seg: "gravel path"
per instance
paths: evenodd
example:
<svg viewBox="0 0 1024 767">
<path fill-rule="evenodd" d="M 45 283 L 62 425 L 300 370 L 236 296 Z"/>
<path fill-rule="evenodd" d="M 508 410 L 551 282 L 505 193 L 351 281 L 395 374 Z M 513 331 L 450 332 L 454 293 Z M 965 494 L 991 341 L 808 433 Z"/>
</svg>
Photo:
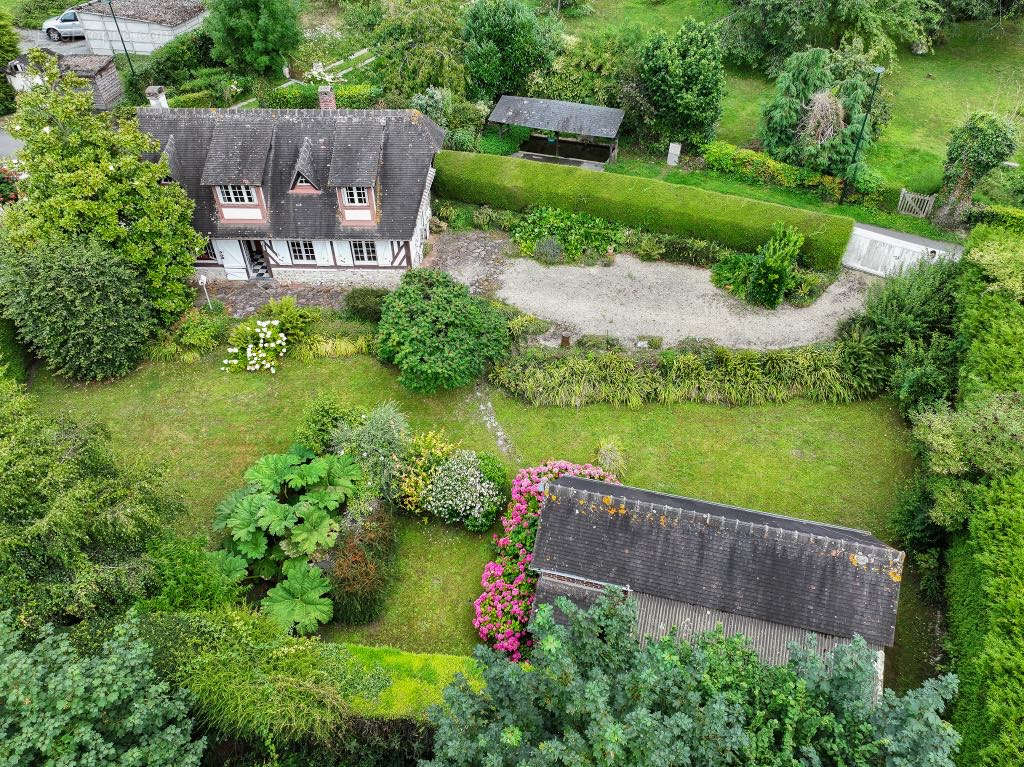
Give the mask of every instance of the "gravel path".
<svg viewBox="0 0 1024 767">
<path fill-rule="evenodd" d="M 545 266 L 531 259 L 505 257 L 510 248 L 507 239 L 491 233 L 475 232 L 435 235 L 433 265 L 445 269 L 479 293 L 489 293 L 532 314 L 555 323 L 560 332 L 610 335 L 631 343 L 639 336 L 661 336 L 667 345 L 689 337 L 707 339 L 732 347 L 769 349 L 794 346 L 832 338 L 840 321 L 862 309 L 868 287 L 875 278 L 846 269 L 814 305 L 802 309 L 784 305 L 775 311 L 753 307 L 712 286 L 707 270 L 686 265 L 641 261 L 629 255 L 618 254 L 612 267 Z"/>
</svg>

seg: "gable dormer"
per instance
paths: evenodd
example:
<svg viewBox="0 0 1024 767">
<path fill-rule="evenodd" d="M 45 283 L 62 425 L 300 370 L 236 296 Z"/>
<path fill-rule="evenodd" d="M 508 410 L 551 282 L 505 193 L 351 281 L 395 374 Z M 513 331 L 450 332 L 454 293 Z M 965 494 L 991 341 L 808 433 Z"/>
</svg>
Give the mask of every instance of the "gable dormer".
<svg viewBox="0 0 1024 767">
<path fill-rule="evenodd" d="M 320 185 L 316 171 L 316 165 L 314 159 L 313 144 L 309 136 L 306 136 L 299 150 L 291 180 L 290 191 L 297 193 L 316 193 L 320 191 Z"/>
<path fill-rule="evenodd" d="M 208 148 L 202 174 L 201 185 L 210 187 L 220 220 L 226 223 L 267 224 L 267 208 L 263 186 L 272 141 L 273 127 L 267 123 L 247 124 L 241 121 L 227 120 L 220 123 L 215 129 Z"/>
<path fill-rule="evenodd" d="M 339 222 L 344 225 L 363 226 L 375 225 L 379 221 L 380 177 L 386 131 L 386 122 L 382 119 L 369 122 L 356 123 L 344 121 L 338 125 L 334 133 L 328 180 L 328 186 L 336 190 Z"/>
</svg>

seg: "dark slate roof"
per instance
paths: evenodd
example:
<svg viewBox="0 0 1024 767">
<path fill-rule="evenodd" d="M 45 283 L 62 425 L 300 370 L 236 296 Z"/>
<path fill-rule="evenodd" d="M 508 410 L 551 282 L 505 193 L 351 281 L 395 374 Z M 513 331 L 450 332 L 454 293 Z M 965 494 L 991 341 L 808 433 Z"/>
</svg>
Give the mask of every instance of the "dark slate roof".
<svg viewBox="0 0 1024 767">
<path fill-rule="evenodd" d="M 57 57 L 58 65 L 61 72 L 70 71 L 79 76 L 88 79 L 94 78 L 105 68 L 114 64 L 114 57 L 110 55 L 82 54 L 63 54 L 47 48 L 40 48 L 41 52 Z M 12 66 L 16 61 L 24 68 L 28 68 L 28 54 L 25 53 L 8 63 L 7 68 L 8 73 L 12 72 Z"/>
<path fill-rule="evenodd" d="M 163 150 L 174 135 L 174 177 L 196 202 L 193 225 L 207 236 L 227 238 L 338 239 L 357 237 L 404 240 L 413 237 L 417 214 L 434 156 L 443 142 L 443 130 L 416 110 L 277 110 L 175 109 L 139 108 L 140 127 L 159 140 Z M 210 184 L 241 183 L 241 178 L 261 179 L 270 224 L 226 223 L 219 221 Z M 331 176 L 360 179 L 345 183 L 373 185 L 379 190 L 380 221 L 376 227 L 344 226 L 338 221 L 336 191 L 329 183 Z M 320 194 L 289 194 L 296 171 L 304 167 L 303 174 L 320 190 Z M 360 141 L 369 137 L 365 152 L 358 151 Z M 369 171 L 377 167 L 376 184 Z"/>
<path fill-rule="evenodd" d="M 180 25 L 202 14 L 205 9 L 202 0 L 117 0 L 113 10 L 118 18 L 144 21 L 172 27 Z M 78 5 L 75 9 L 82 12 L 108 16 L 112 14 L 107 0 L 94 0 Z"/>
<path fill-rule="evenodd" d="M 904 555 L 866 532 L 578 478 L 560 478 L 548 486 L 533 556 L 533 567 L 541 572 L 612 584 L 648 595 L 836 637 L 862 636 L 871 644 L 892 646 Z"/>
<path fill-rule="evenodd" d="M 563 101 L 502 95 L 489 117 L 490 122 L 530 127 L 534 129 L 555 131 L 563 133 L 610 138 L 617 136 L 624 114 L 622 109 Z"/>
</svg>

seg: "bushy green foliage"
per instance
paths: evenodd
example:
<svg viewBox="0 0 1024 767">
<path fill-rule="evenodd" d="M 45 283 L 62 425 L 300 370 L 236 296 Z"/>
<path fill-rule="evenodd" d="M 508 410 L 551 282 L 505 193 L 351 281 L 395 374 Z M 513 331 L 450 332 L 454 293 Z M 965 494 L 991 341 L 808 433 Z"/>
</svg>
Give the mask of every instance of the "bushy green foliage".
<svg viewBox="0 0 1024 767">
<path fill-rule="evenodd" d="M 548 67 L 557 53 L 560 29 L 538 18 L 533 8 L 522 0 L 475 0 L 466 11 L 463 31 L 465 64 L 470 94 L 475 98 L 494 101 L 503 94 L 524 94 L 528 81 L 535 71 Z"/>
<path fill-rule="evenodd" d="M 390 293 L 389 289 L 368 287 L 355 287 L 345 295 L 345 308 L 353 316 L 360 320 L 368 322 L 379 322 L 384 298 Z"/>
<path fill-rule="evenodd" d="M 904 415 L 908 415 L 919 407 L 951 401 L 955 398 L 957 359 L 957 350 L 953 337 L 937 332 L 926 340 L 922 339 L 908 340 L 894 358 L 890 389 Z"/>
<path fill-rule="evenodd" d="M 383 610 L 393 574 L 396 540 L 396 531 L 392 514 L 379 504 L 375 504 L 368 516 L 361 520 L 359 525 L 344 531 L 336 546 L 316 562 L 330 583 L 330 597 L 334 607 L 334 620 L 354 624 L 373 622 Z"/>
<path fill-rule="evenodd" d="M 152 548 L 151 557 L 159 587 L 150 598 L 139 604 L 144 610 L 163 611 L 209 609 L 234 603 L 241 597 L 238 583 L 246 573 L 246 560 L 224 551 L 207 551 L 203 537 L 161 540 Z"/>
<path fill-rule="evenodd" d="M 16 328 L 13 322 L 2 317 L 3 311 L 0 307 L 0 377 L 9 377 L 16 381 L 24 383 L 28 378 L 29 359 L 25 351 L 17 339 Z"/>
<path fill-rule="evenodd" d="M 1003 293 L 1019 302 L 1024 302 L 1024 228 L 1020 231 L 984 224 L 980 224 L 972 229 L 966 248 L 966 258 L 971 262 L 978 265 L 991 284 L 989 289 Z M 1021 221 L 1024 222 L 1024 211 L 1022 211 Z"/>
<path fill-rule="evenodd" d="M 533 207 L 550 207 L 597 216 L 611 222 L 656 233 L 682 235 L 712 241 L 739 251 L 753 251 L 771 237 L 775 222 L 791 225 L 806 236 L 801 261 L 810 268 L 828 272 L 838 269 L 853 227 L 852 219 L 812 212 L 655 180 L 604 173 L 513 158 L 444 151 L 436 157 L 435 191 L 440 197 L 513 210 L 523 210 Z"/>
<path fill-rule="evenodd" d="M 387 5 L 384 14 L 373 32 L 375 59 L 372 65 L 373 80 L 382 90 L 387 100 L 400 103 L 432 87 L 443 88 L 458 96 L 465 94 L 466 77 L 460 6 L 455 0 L 411 0 L 405 3 Z"/>
<path fill-rule="evenodd" d="M 217 508 L 213 529 L 224 530 L 228 537 L 224 548 L 230 554 L 245 560 L 250 575 L 276 584 L 263 601 L 263 609 L 288 630 L 294 625 L 300 633 L 311 633 L 318 625 L 331 619 L 332 603 L 324 596 L 331 586 L 323 574 L 308 564 L 335 545 L 343 523 L 358 524 L 346 503 L 356 495 L 362 473 L 356 461 L 348 456 L 329 455 L 316 457 L 298 446 L 291 453 L 262 456 L 245 474 L 246 487 L 229 495 Z"/>
<path fill-rule="evenodd" d="M 861 370 L 848 359 L 846 342 L 772 351 L 734 350 L 712 345 L 698 345 L 654 354 L 642 353 L 567 351 L 531 348 L 510 357 L 495 367 L 490 380 L 508 393 L 533 404 L 572 407 L 601 402 L 638 407 L 649 402 L 674 403 L 691 401 L 730 405 L 759 405 L 799 397 L 828 402 L 846 402 L 866 394 L 857 376 Z"/>
<path fill-rule="evenodd" d="M 958 387 L 959 398 L 964 401 L 985 393 L 1004 391 L 1011 392 L 1024 390 L 1024 306 L 1006 295 L 987 291 L 985 283 L 975 271 L 967 274 L 965 289 L 961 291 L 956 328 L 961 356 Z"/>
<path fill-rule="evenodd" d="M 1004 205 L 990 205 L 986 206 L 975 206 L 970 216 L 973 222 L 989 224 L 997 227 L 1015 231 L 1019 235 L 1024 236 L 1024 208 Z M 1024 172 L 1020 176 L 1024 179 Z"/>
<path fill-rule="evenodd" d="M 793 651 L 787 667 L 763 665 L 742 635 L 726 638 L 720 630 L 689 642 L 670 637 L 641 644 L 634 638 L 635 603 L 611 588 L 586 613 L 560 597 L 556 606 L 568 617 L 565 627 L 555 622 L 551 605 L 541 605 L 531 623 L 534 642 L 529 665 L 516 663 L 481 645 L 475 653 L 483 669 L 484 689 L 476 690 L 461 676 L 445 692 L 445 704 L 430 711 L 437 730 L 432 767 L 487 763 L 496 767 L 566 763 L 682 767 L 692 765 L 777 764 L 781 761 L 820 763 L 952 767 L 959 736 L 940 716 L 958 688 L 955 676 L 936 678 L 900 698 L 889 690 L 876 700 L 874 654 L 861 638 L 836 648 L 823 660 L 814 648 Z"/>
<path fill-rule="evenodd" d="M 431 269 L 414 269 L 405 274 L 396 290 L 384 300 L 377 338 L 378 353 L 382 361 L 395 364 L 401 373 L 399 381 L 413 392 L 426 393 L 468 385 L 480 377 L 487 366 L 499 360 L 505 353 L 509 343 L 507 327 L 499 314 L 487 303 L 469 295 L 468 289 L 443 272 Z"/>
<path fill-rule="evenodd" d="M 489 111 L 488 103 L 470 101 L 463 96 L 448 89 L 431 86 L 422 93 L 415 94 L 410 101 L 410 106 L 424 113 L 446 132 L 444 143 L 446 148 L 462 151 L 474 151 L 478 146 L 480 135 Z"/>
<path fill-rule="evenodd" d="M 330 392 L 320 392 L 305 409 L 295 439 L 296 444 L 308 449 L 318 456 L 332 451 L 336 430 L 343 421 L 352 425 L 359 423 L 362 414 L 356 408 L 344 405 Z"/>
<path fill-rule="evenodd" d="M 980 181 L 998 165 L 1012 156 L 1016 150 L 1016 128 L 1010 120 L 1003 116 L 988 112 L 973 112 L 952 132 L 948 146 L 943 179 L 946 198 L 942 206 L 935 214 L 935 220 L 949 227 L 960 225 L 967 219 L 974 191 Z"/>
<path fill-rule="evenodd" d="M 388 401 L 355 418 L 344 417 L 338 422 L 333 435 L 333 448 L 340 454 L 356 457 L 377 489 L 388 499 L 392 499 L 397 463 L 403 459 L 408 448 L 410 437 L 410 430 L 407 418 L 395 402 Z"/>
<path fill-rule="evenodd" d="M 55 634 L 47 626 L 35 645 L 25 649 L 22 645 L 24 638 L 10 612 L 0 612 L 0 687 L 6 691 L 0 702 L 0 758 L 5 764 L 38 767 L 46 765 L 93 765 L 97 767 L 122 767 L 135 764 L 151 767 L 198 767 L 205 748 L 205 738 L 193 740 L 186 693 L 172 692 L 166 682 L 159 681 L 152 667 L 150 649 L 139 640 L 135 624 L 120 625 L 95 656 L 76 653 L 67 635 Z"/>
<path fill-rule="evenodd" d="M 724 70 L 718 32 L 711 24 L 687 18 L 673 37 L 659 31 L 652 35 L 638 56 L 637 81 L 647 102 L 651 105 L 652 122 L 647 127 L 661 135 L 680 140 L 688 147 L 698 147 L 712 139 L 722 111 L 721 101 L 724 89 Z"/>
<path fill-rule="evenodd" d="M 121 377 L 135 368 L 144 357 L 155 327 L 155 318 L 141 277 L 125 255 L 95 242 L 42 243 L 26 250 L 8 242 L 0 246 L 0 296 L 6 316 L 15 322 L 19 335 L 51 371 L 74 380 L 91 381 Z"/>
<path fill-rule="evenodd" d="M 13 15 L 15 24 L 19 27 L 33 29 L 40 27 L 45 19 L 58 15 L 68 8 L 68 4 L 62 0 L 21 0 L 14 5 Z"/>
<path fill-rule="evenodd" d="M 152 85 L 160 85 L 174 90 L 183 83 L 194 78 L 196 72 L 217 66 L 211 55 L 213 42 L 203 26 L 195 30 L 183 33 L 158 48 L 151 54 L 145 57 L 133 56 L 134 76 L 128 67 L 120 65 L 125 91 L 125 102 L 135 105 L 146 105 L 145 89 Z"/>
<path fill-rule="evenodd" d="M 559 208 L 541 207 L 530 210 L 513 225 L 510 234 L 524 256 L 534 256 L 546 263 L 594 264 L 608 262 L 608 249 L 613 246 L 618 238 L 617 228 L 609 222 L 586 213 L 573 213 Z M 557 257 L 550 256 L 550 240 L 557 242 Z"/>
<path fill-rule="evenodd" d="M 205 241 L 191 226 L 194 204 L 177 184 L 161 183 L 170 174 L 166 161 L 152 162 L 143 156 L 159 150 L 158 141 L 141 132 L 136 121 L 93 112 L 92 94 L 86 81 L 70 73 L 59 74 L 55 58 L 36 52 L 30 54 L 31 65 L 42 70 L 43 83 L 19 98 L 19 111 L 7 125 L 9 132 L 26 143 L 20 153 L 21 167 L 28 176 L 20 183 L 22 198 L 4 209 L 4 231 L 12 247 L 25 250 L 53 241 L 83 244 L 91 240 L 117 254 L 137 275 L 130 281 L 142 288 L 145 300 L 138 303 L 158 326 L 167 327 L 192 305 L 193 291 L 189 281 Z"/>
<path fill-rule="evenodd" d="M 267 89 L 258 94 L 258 103 L 261 108 L 314 109 L 319 108 L 319 83 L 296 83 L 284 87 Z M 370 109 L 380 100 L 380 92 L 374 85 L 367 83 L 334 83 L 332 86 L 337 108 L 360 109 Z"/>
<path fill-rule="evenodd" d="M 18 35 L 14 28 L 11 15 L 6 8 L 1 8 L 0 13 L 0 61 L 10 62 L 20 55 Z M 15 95 L 13 87 L 5 77 L 0 84 L 0 115 L 12 114 L 15 110 Z"/>
<path fill-rule="evenodd" d="M 855 2 L 847 0 L 821 4 L 808 0 L 746 0 L 736 5 L 725 26 L 725 48 L 731 61 L 773 75 L 791 53 L 811 47 L 835 48 L 856 43 L 862 46 L 871 59 L 887 65 L 895 62 L 898 46 L 915 44 L 928 47 L 943 17 L 938 2 L 912 0 Z"/>
<path fill-rule="evenodd" d="M 302 41 L 302 32 L 299 19 L 299 4 L 294 0 L 208 0 L 207 13 L 204 26 L 213 43 L 211 56 L 236 72 L 278 73 L 290 54 Z"/>
<path fill-rule="evenodd" d="M 771 309 L 777 308 L 796 283 L 796 263 L 803 241 L 803 235 L 793 229 L 777 225 L 773 238 L 760 247 L 755 254 L 732 253 L 712 265 L 711 278 L 714 284 L 753 304 Z"/>
<path fill-rule="evenodd" d="M 227 314 L 223 305 L 218 302 L 212 305 L 188 310 L 177 323 L 168 330 L 150 353 L 152 359 L 160 361 L 176 361 L 194 363 L 226 341 L 231 320 Z"/>
<path fill-rule="evenodd" d="M 758 135 L 766 152 L 775 159 L 815 171 L 841 177 L 853 176 L 849 170 L 874 76 L 860 67 L 848 69 L 841 55 L 831 50 L 816 48 L 792 54 L 786 61 L 776 83 L 775 94 L 763 105 Z M 866 152 L 871 143 L 872 131 L 865 130 L 861 150 Z"/>
<path fill-rule="evenodd" d="M 358 663 L 343 645 L 289 636 L 271 618 L 244 608 L 221 608 L 211 612 L 156 613 L 145 616 L 140 632 L 154 650 L 154 660 L 170 679 L 191 691 L 194 710 L 206 725 L 232 739 L 263 741 L 268 736 L 279 745 L 311 739 L 325 745 L 342 734 L 355 706 L 373 702 L 388 685 L 388 677 L 376 665 Z"/>
</svg>

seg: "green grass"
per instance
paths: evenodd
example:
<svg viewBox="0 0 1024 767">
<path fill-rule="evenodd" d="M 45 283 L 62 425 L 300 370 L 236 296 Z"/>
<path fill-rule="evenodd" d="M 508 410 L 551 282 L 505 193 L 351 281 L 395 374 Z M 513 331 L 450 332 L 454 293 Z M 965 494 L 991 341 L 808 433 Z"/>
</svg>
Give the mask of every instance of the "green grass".
<svg viewBox="0 0 1024 767">
<path fill-rule="evenodd" d="M 867 529 L 891 541 L 888 516 L 912 467 L 907 431 L 892 405 L 883 401 L 830 406 L 799 401 L 782 405 L 734 409 L 694 404 L 624 409 L 601 405 L 576 409 L 534 408 L 491 392 L 498 417 L 527 464 L 555 457 L 578 461 L 594 460 L 599 440 L 615 436 L 627 456 L 625 480 L 631 484 L 779 513 Z M 480 421 L 475 397 L 467 390 L 422 398 L 401 390 L 392 372 L 368 357 L 310 363 L 288 361 L 274 377 L 222 373 L 215 358 L 193 365 L 149 364 L 120 382 L 74 387 L 45 374 L 38 375 L 31 389 L 47 408 L 107 423 L 121 452 L 165 467 L 168 487 L 183 494 L 189 509 L 177 526 L 182 532 L 208 531 L 215 502 L 239 485 L 242 472 L 259 456 L 289 446 L 305 404 L 320 390 L 331 390 L 345 401 L 369 405 L 393 398 L 403 407 L 416 429 L 440 428 L 473 449 L 495 449 L 494 440 Z M 381 618 L 373 624 L 353 627 L 331 626 L 326 633 L 331 639 L 362 644 L 388 644 L 409 651 L 462 655 L 470 653 L 477 639 L 470 623 L 482 566 L 490 558 L 489 538 L 440 525 L 399 519 L 398 572 Z M 889 684 L 902 690 L 932 673 L 934 617 L 919 595 L 914 574 L 909 572 L 903 586 L 896 648 L 889 653 Z"/>
</svg>

